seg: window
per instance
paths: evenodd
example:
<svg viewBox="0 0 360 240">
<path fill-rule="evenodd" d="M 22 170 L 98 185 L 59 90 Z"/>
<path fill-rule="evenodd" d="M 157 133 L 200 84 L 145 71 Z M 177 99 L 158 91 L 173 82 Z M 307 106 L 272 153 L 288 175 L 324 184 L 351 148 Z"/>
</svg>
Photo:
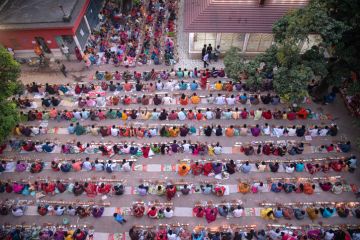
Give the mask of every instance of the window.
<svg viewBox="0 0 360 240">
<path fill-rule="evenodd" d="M 220 45 L 222 51 L 225 51 L 229 49 L 233 46 L 233 47 L 237 47 L 242 50 L 244 42 L 245 36 L 245 34 L 241 33 L 221 33 Z"/>
<path fill-rule="evenodd" d="M 204 45 L 206 44 L 206 45 L 210 44 L 213 46 L 213 50 L 215 48 L 216 40 L 216 33 L 195 33 L 194 36 L 194 41 L 193 50 L 197 51 L 201 51 Z"/>
<path fill-rule="evenodd" d="M 270 47 L 273 41 L 273 35 L 271 34 L 253 33 L 251 33 L 249 39 L 246 49 L 247 52 L 263 52 L 268 48 Z"/>
</svg>

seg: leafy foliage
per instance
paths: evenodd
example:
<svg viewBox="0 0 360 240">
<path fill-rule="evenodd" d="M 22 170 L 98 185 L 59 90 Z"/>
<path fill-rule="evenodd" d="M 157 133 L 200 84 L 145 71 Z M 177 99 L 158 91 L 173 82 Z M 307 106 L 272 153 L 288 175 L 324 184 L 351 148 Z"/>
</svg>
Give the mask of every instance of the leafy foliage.
<svg viewBox="0 0 360 240">
<path fill-rule="evenodd" d="M 240 75 L 243 71 L 245 66 L 243 57 L 242 57 L 240 49 L 235 47 L 231 47 L 226 53 L 224 59 L 225 71 L 228 77 L 229 77 L 235 80 L 239 80 L 240 76 Z"/>
<path fill-rule="evenodd" d="M 307 83 L 313 76 L 312 69 L 303 65 L 296 65 L 290 68 L 286 67 L 279 67 L 274 76 L 274 83 L 273 81 L 275 91 L 281 96 L 284 100 L 292 102 L 297 102 L 302 101 L 305 96 L 307 96 Z"/>
<path fill-rule="evenodd" d="M 329 15 L 329 10 L 327 7 L 325 0 L 312 0 L 305 8 L 291 11 L 273 25 L 273 32 L 275 35 L 275 41 L 281 43 L 290 42 L 294 44 L 301 42 L 307 39 L 308 35 L 312 33 L 317 33 L 324 39 L 323 44 L 326 46 L 332 46 L 338 43 L 342 37 L 343 33 L 350 28 L 344 22 L 336 20 Z"/>
<path fill-rule="evenodd" d="M 327 63 L 326 59 L 324 57 L 324 49 L 317 46 L 313 46 L 313 47 L 302 54 L 302 63 L 306 66 L 312 69 L 314 75 L 323 78 L 328 75 Z"/>
<path fill-rule="evenodd" d="M 16 104 L 7 99 L 20 91 L 21 85 L 17 78 L 20 76 L 20 66 L 4 48 L 0 46 L 0 110 L 0 143 L 4 140 L 15 126 L 19 120 L 19 116 Z"/>
<path fill-rule="evenodd" d="M 19 115 L 18 110 L 16 104 L 7 100 L 3 101 L 1 101 L 0 108 L 0 142 L 1 142 L 6 139 L 6 138 L 19 121 Z"/>
</svg>

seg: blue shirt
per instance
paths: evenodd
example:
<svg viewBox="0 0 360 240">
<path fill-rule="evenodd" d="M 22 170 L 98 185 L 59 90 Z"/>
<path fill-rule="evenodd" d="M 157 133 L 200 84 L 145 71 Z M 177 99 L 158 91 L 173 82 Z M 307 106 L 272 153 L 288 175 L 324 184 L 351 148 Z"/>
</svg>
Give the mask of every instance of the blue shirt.
<svg viewBox="0 0 360 240">
<path fill-rule="evenodd" d="M 330 209 L 332 210 L 332 212 L 325 208 L 322 214 L 323 217 L 325 218 L 329 218 L 334 214 L 335 210 L 334 209 Z"/>
<path fill-rule="evenodd" d="M 282 218 L 283 217 L 283 213 L 282 210 L 275 210 L 274 213 L 275 218 Z"/>
<path fill-rule="evenodd" d="M 296 166 L 296 172 L 303 172 L 304 170 L 304 164 L 302 163 L 297 163 Z"/>
<path fill-rule="evenodd" d="M 212 191 L 212 187 L 206 187 L 205 185 L 203 192 L 203 194 L 209 195 L 209 193 L 210 195 Z"/>
<path fill-rule="evenodd" d="M 73 126 L 69 126 L 68 129 L 69 134 L 74 134 L 75 132 L 75 127 Z"/>
<path fill-rule="evenodd" d="M 124 219 L 122 215 L 118 214 L 117 213 L 116 217 L 114 217 L 117 222 L 122 223 L 123 223 Z"/>
<path fill-rule="evenodd" d="M 249 173 L 251 169 L 251 165 L 250 164 L 248 165 L 245 164 L 241 166 L 241 171 L 244 173 Z"/>
<path fill-rule="evenodd" d="M 187 84 L 185 83 L 179 83 L 179 86 L 180 90 L 187 90 Z"/>
<path fill-rule="evenodd" d="M 198 84 L 193 82 L 193 83 L 190 84 L 190 89 L 193 91 L 197 90 L 198 86 Z"/>
</svg>

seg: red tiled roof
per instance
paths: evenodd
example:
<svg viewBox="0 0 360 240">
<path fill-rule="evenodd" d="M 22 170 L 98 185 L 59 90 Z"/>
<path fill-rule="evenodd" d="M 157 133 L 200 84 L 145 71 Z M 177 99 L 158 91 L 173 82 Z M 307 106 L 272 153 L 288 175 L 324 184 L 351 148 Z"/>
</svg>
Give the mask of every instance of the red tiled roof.
<svg viewBox="0 0 360 240">
<path fill-rule="evenodd" d="M 265 6 L 259 6 L 259 0 L 185 0 L 184 15 L 184 32 L 209 32 L 254 33 L 271 33 L 273 23 L 291 9 L 301 8 L 307 4 L 309 0 L 265 0 Z"/>
</svg>

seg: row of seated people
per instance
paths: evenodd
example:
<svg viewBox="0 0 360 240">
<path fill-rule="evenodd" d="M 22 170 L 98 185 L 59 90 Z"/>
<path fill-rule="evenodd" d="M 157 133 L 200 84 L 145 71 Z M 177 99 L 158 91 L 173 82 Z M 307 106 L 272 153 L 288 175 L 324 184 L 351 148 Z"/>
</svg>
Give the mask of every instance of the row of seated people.
<svg viewBox="0 0 360 240">
<path fill-rule="evenodd" d="M 176 239 L 187 240 L 240 240 L 244 239 L 249 240 L 277 240 L 281 239 L 296 240 L 300 240 L 315 239 L 319 240 L 346 239 L 352 239 L 357 240 L 360 236 L 360 231 L 356 228 L 346 226 L 339 228 L 332 226 L 326 228 L 321 226 L 315 227 L 314 228 L 295 230 L 291 228 L 279 228 L 270 226 L 266 229 L 258 229 L 258 230 L 242 228 L 233 228 L 228 226 L 216 228 L 198 228 L 191 231 L 181 226 L 177 227 L 164 227 L 162 226 L 158 228 L 142 228 L 134 225 L 129 231 L 130 240 L 150 239 L 165 240 L 172 240 Z M 303 213 L 301 209 L 294 209 L 294 217 L 298 216 L 301 221 Z M 312 212 L 312 207 L 307 209 Z M 201 210 L 205 211 L 205 208 Z"/>
<path fill-rule="evenodd" d="M 320 215 L 324 218 L 328 218 L 332 216 L 336 213 L 339 216 L 344 218 L 350 215 L 351 211 L 357 212 L 359 217 L 359 208 L 355 208 L 351 209 L 345 207 L 329 208 L 330 207 L 324 208 L 315 209 L 317 213 L 313 214 L 313 208 L 309 208 L 305 209 L 301 208 L 283 207 L 279 207 L 275 208 L 264 208 L 260 210 L 261 216 L 265 219 L 270 219 L 272 220 L 284 218 L 284 219 L 291 220 L 295 219 L 298 220 L 303 220 L 307 214 L 309 218 L 313 218 L 317 219 Z M 225 217 L 233 216 L 234 217 L 243 217 L 244 210 L 241 205 L 233 206 L 220 205 L 219 207 L 213 206 L 197 206 L 193 208 L 193 212 L 196 217 L 201 218 L 205 218 L 208 223 L 214 222 L 217 218 L 218 215 Z"/>
<path fill-rule="evenodd" d="M 316 125 L 312 126 L 307 129 L 304 125 L 300 126 L 292 126 L 285 128 L 282 126 L 272 126 L 271 128 L 267 122 L 261 127 L 258 123 L 254 126 L 249 126 L 245 124 L 241 126 L 231 125 L 227 127 L 219 125 L 215 126 L 209 125 L 202 127 L 183 125 L 156 127 L 137 127 L 130 125 L 129 127 L 112 125 L 113 126 L 97 126 L 93 125 L 85 126 L 77 122 L 76 124 L 72 123 L 67 127 L 67 134 L 74 134 L 78 136 L 88 134 L 95 136 L 101 135 L 103 137 L 109 136 L 118 137 L 133 137 L 142 138 L 147 137 L 149 138 L 157 136 L 166 137 L 185 137 L 197 133 L 209 137 L 213 135 L 218 136 L 234 137 L 235 136 L 251 136 L 255 137 L 262 136 L 272 136 L 281 137 L 285 136 L 294 137 L 302 137 L 309 134 L 311 137 L 324 136 L 336 136 L 337 129 L 336 124 L 330 127 L 326 126 L 320 127 Z M 41 126 L 31 126 L 21 125 L 17 124 L 12 133 L 16 136 L 22 136 L 31 137 L 45 134 L 51 132 L 51 128 L 44 128 Z"/>
<path fill-rule="evenodd" d="M 237 108 L 231 109 L 209 108 L 196 110 L 183 108 L 175 110 L 169 110 L 163 109 L 159 111 L 156 107 L 152 110 L 138 110 L 134 109 L 130 110 L 112 109 L 106 110 L 98 109 L 94 110 L 82 109 L 75 109 L 71 111 L 65 110 L 59 110 L 55 108 L 48 111 L 29 110 L 28 112 L 20 111 L 20 121 L 28 121 L 55 120 L 60 121 L 64 120 L 71 121 L 83 120 L 102 121 L 108 119 L 120 119 L 124 121 L 131 120 L 157 120 L 155 121 L 178 120 L 182 121 L 189 120 L 238 120 L 242 119 L 265 120 L 287 120 L 291 121 L 296 120 L 317 119 L 318 114 L 313 112 L 309 109 L 301 108 L 296 111 L 292 109 L 282 111 L 278 110 L 273 111 L 264 109 L 250 110 L 250 111 L 245 108 L 240 110 Z M 336 132 L 337 127 L 333 127 Z"/>
<path fill-rule="evenodd" d="M 68 154 L 74 154 L 78 153 L 91 154 L 100 153 L 104 156 L 114 156 L 115 154 L 124 155 L 130 155 L 140 157 L 148 158 L 155 155 L 170 155 L 178 153 L 183 153 L 202 156 L 205 155 L 218 155 L 222 154 L 223 148 L 219 143 L 211 143 L 191 142 L 191 140 L 183 140 L 182 142 L 162 143 L 141 144 L 131 143 L 113 143 L 105 144 L 87 143 L 81 144 L 81 142 L 71 143 L 64 143 L 64 144 L 45 141 L 47 142 L 37 142 L 21 140 L 10 140 L 9 145 L 12 151 L 33 152 L 39 152 L 49 153 L 54 152 L 55 149 L 59 150 L 59 153 Z M 0 155 L 6 149 L 7 145 L 2 145 Z"/>
<path fill-rule="evenodd" d="M 92 77 L 91 75 L 91 79 L 96 80 L 100 80 L 98 81 L 105 80 L 109 81 L 112 80 L 135 80 L 135 81 L 139 80 L 150 81 L 174 79 L 176 78 L 182 80 L 182 79 L 193 78 L 195 79 L 204 77 L 209 78 L 226 77 L 225 71 L 223 68 L 217 69 L 214 66 L 211 70 L 209 69 L 198 69 L 196 66 L 194 69 L 180 68 L 176 70 L 172 69 L 168 70 L 164 70 L 156 71 L 154 68 L 150 71 L 144 71 L 143 73 L 136 71 L 132 73 L 126 69 L 124 72 L 114 71 L 116 72 L 102 71 L 96 71 Z"/>
<path fill-rule="evenodd" d="M 89 96 L 85 98 L 81 97 L 73 101 L 79 108 L 88 107 L 102 107 L 124 105 L 126 106 L 136 104 L 145 106 L 152 105 L 156 106 L 163 105 L 171 105 L 180 104 L 181 106 L 205 104 L 224 105 L 232 106 L 240 104 L 247 104 L 248 100 L 251 105 L 258 105 L 260 102 L 258 95 L 254 95 L 249 97 L 245 94 L 236 96 L 232 95 L 225 95 L 219 94 L 214 98 L 212 93 L 205 97 L 199 96 L 195 93 L 189 96 L 183 94 L 179 97 L 174 96 L 170 96 L 166 92 L 163 97 L 157 94 L 153 95 L 155 96 L 149 95 L 136 96 L 132 97 L 127 95 L 121 96 L 114 96 L 106 97 L 99 94 L 95 97 L 91 97 Z M 23 99 L 19 98 L 17 99 L 13 98 L 13 100 L 21 109 L 32 108 L 36 108 L 38 105 L 36 101 L 28 98 Z M 41 98 L 41 106 L 46 108 L 53 107 L 57 107 L 61 104 L 62 100 L 61 98 L 56 98 L 53 96 L 51 97 Z M 264 97 L 262 95 L 263 103 L 268 104 L 271 102 L 274 106 L 280 103 L 280 99 L 277 95 L 272 97 L 269 93 L 268 95 Z M 268 103 L 266 99 L 271 99 Z"/>
<path fill-rule="evenodd" d="M 111 160 L 103 161 L 96 160 L 91 162 L 88 156 L 84 161 L 80 160 L 61 160 L 63 161 L 55 160 L 51 161 L 51 170 L 55 172 L 59 172 L 60 171 L 66 173 L 72 171 L 72 172 L 85 171 L 93 171 L 97 172 L 106 171 L 107 173 L 111 173 L 115 171 L 119 171 L 128 172 L 132 170 L 133 161 L 128 161 L 124 158 L 120 163 Z M 15 172 L 19 173 L 23 172 L 28 171 L 32 173 L 38 173 L 43 171 L 46 163 L 40 160 L 35 160 L 30 162 L 18 160 L 15 164 L 15 162 L 2 160 L 0 164 L 0 173 L 5 171 L 10 172 Z"/>
<path fill-rule="evenodd" d="M 71 216 L 77 216 L 80 218 L 84 218 L 89 216 L 93 216 L 95 218 L 100 218 L 104 211 L 104 207 L 94 206 L 82 206 L 70 205 L 66 206 L 62 205 L 39 204 L 37 208 L 37 212 L 40 216 L 44 216 L 48 215 L 53 216 L 62 216 L 66 215 Z M 15 207 L 4 204 L 0 205 L 0 215 L 5 216 L 11 213 L 15 216 L 21 216 L 25 215 L 27 210 L 26 206 L 22 206 L 26 208 L 24 208 L 19 210 Z"/>
<path fill-rule="evenodd" d="M 34 238 L 37 239 L 41 239 L 48 240 L 46 239 L 67 240 L 84 240 L 88 237 L 92 237 L 93 235 L 92 230 L 85 228 L 81 228 L 61 227 L 57 228 L 56 226 L 35 226 L 37 225 L 31 226 L 27 226 L 23 227 L 21 226 L 8 227 L 10 226 L 4 226 L 0 231 L 0 239 L 20 239 L 29 240 Z M 21 214 L 21 209 L 19 213 Z"/>
<path fill-rule="evenodd" d="M 177 153 L 183 153 L 202 156 L 205 155 L 213 156 L 222 154 L 223 147 L 219 143 L 213 144 L 196 142 L 198 143 L 193 143 L 189 140 L 184 140 L 181 142 L 173 141 L 173 143 L 137 144 L 131 143 L 128 145 L 127 143 L 119 144 L 105 144 L 87 143 L 81 144 L 81 142 L 73 143 L 65 143 L 65 144 L 49 142 L 37 142 L 22 140 L 9 140 L 9 146 L 11 147 L 11 151 L 34 152 L 39 152 L 50 153 L 54 151 L 65 154 L 73 154 L 80 153 L 89 154 L 100 153 L 104 156 L 112 156 L 116 154 L 123 155 L 128 154 L 147 158 L 151 156 L 159 154 L 164 155 L 171 155 Z M 265 155 L 283 156 L 288 155 L 302 154 L 305 145 L 301 142 L 288 142 L 286 143 L 280 143 L 276 144 L 272 143 L 258 144 L 257 146 L 252 144 L 241 145 L 239 151 L 247 156 L 264 154 Z M 322 145 L 317 147 L 317 149 L 312 151 L 317 152 L 324 151 L 322 152 L 334 151 L 346 153 L 351 150 L 351 141 L 346 142 L 340 142 L 337 144 Z M 7 145 L 1 147 L 3 153 Z"/>
<path fill-rule="evenodd" d="M 202 163 L 198 161 L 192 162 L 194 163 L 183 162 L 178 165 L 177 171 L 180 176 L 184 176 L 190 174 L 197 176 L 201 175 L 208 176 L 215 176 L 220 174 L 222 175 L 225 173 L 231 175 L 237 172 L 245 173 L 250 173 L 251 171 L 262 172 L 270 172 L 275 173 L 281 171 L 286 173 L 303 172 L 307 171 L 311 174 L 314 174 L 318 172 L 322 172 L 326 173 L 332 170 L 336 172 L 341 172 L 345 171 L 354 172 L 357 167 L 357 160 L 356 156 L 352 156 L 344 160 L 336 160 L 320 164 L 318 163 L 305 163 L 300 161 L 296 161 L 289 163 L 285 163 L 281 164 L 277 162 L 271 162 L 267 164 L 264 160 L 260 163 L 251 164 L 248 160 L 244 163 L 231 160 L 225 163 L 221 162 L 208 162 Z"/>
<path fill-rule="evenodd" d="M 69 84 L 65 85 L 46 85 L 37 89 L 37 85 L 34 87 L 28 86 L 26 93 L 35 94 L 42 97 L 53 96 L 68 96 L 91 95 L 98 92 L 104 94 L 112 91 L 114 96 L 122 92 L 143 93 L 141 92 L 154 93 L 158 91 L 186 91 L 188 90 L 195 91 L 199 90 L 220 91 L 232 92 L 249 91 L 249 90 L 245 83 L 228 81 L 224 82 L 220 80 L 215 83 L 209 83 L 205 81 L 202 83 L 195 80 L 191 81 L 185 81 L 169 80 L 165 82 L 158 81 L 156 82 L 143 83 L 139 80 L 135 82 L 130 82 L 126 80 L 123 82 L 114 83 L 113 81 L 103 82 L 99 85 L 93 84 L 76 84 L 74 87 Z M 279 97 L 274 96 L 270 96 L 266 94 L 258 94 L 262 97 L 255 98 L 251 92 L 248 95 L 244 94 L 238 99 L 245 104 L 247 99 L 252 100 L 255 104 L 261 101 L 262 103 L 267 104 L 271 103 L 275 105 L 280 101 Z"/>
<path fill-rule="evenodd" d="M 288 154 L 291 155 L 295 155 L 302 154 L 304 150 L 304 143 L 301 142 L 296 144 L 289 143 L 286 145 L 279 144 L 275 145 L 272 143 L 262 144 L 258 144 L 257 146 L 249 145 L 240 145 L 240 152 L 247 156 L 256 155 L 265 155 L 284 156 Z M 350 152 L 351 148 L 351 141 L 341 142 L 337 144 L 332 144 L 322 145 L 315 147 L 314 151 L 319 153 L 336 152 L 341 152 L 346 153 Z"/>
<path fill-rule="evenodd" d="M 143 239 L 152 240 L 173 240 L 177 239 L 186 240 L 239 240 L 243 239 L 252 240 L 276 240 L 280 239 L 299 240 L 316 239 L 320 240 L 343 239 L 352 239 L 357 240 L 360 235 L 360 229 L 345 225 L 340 228 L 336 226 L 315 226 L 310 228 L 298 229 L 288 228 L 285 226 L 281 228 L 270 226 L 265 229 L 239 228 L 225 227 L 217 227 L 209 228 L 199 227 L 192 229 L 185 225 L 174 226 L 168 225 L 154 226 L 150 228 L 145 228 L 134 224 L 129 230 L 129 238 L 132 240 L 139 240 Z M 0 236 L 4 239 L 24 239 L 28 240 L 31 237 L 37 238 L 44 237 L 44 239 L 69 240 L 85 240 L 88 234 L 91 238 L 92 234 L 88 229 L 78 228 L 72 229 L 68 227 L 61 226 L 41 227 L 36 226 L 30 227 L 13 226 L 0 229 Z M 295 209 L 294 216 L 301 216 L 299 211 Z M 307 209 L 312 212 L 312 207 Z"/>
<path fill-rule="evenodd" d="M 104 182 L 100 183 L 84 182 L 85 183 L 77 182 L 68 182 L 66 183 L 59 180 L 55 181 L 47 181 L 22 182 L 0 182 L 0 193 L 13 193 L 20 194 L 24 196 L 34 196 L 38 193 L 40 193 L 51 196 L 56 194 L 69 193 L 74 194 L 74 196 L 79 196 L 85 194 L 89 197 L 93 197 L 99 194 L 100 195 L 119 196 L 124 194 L 125 190 L 125 186 L 121 183 L 108 183 Z"/>
<path fill-rule="evenodd" d="M 204 162 L 204 163 L 197 161 L 190 163 L 185 162 L 178 164 L 177 172 L 180 176 L 184 176 L 190 174 L 197 176 L 201 175 L 208 176 L 225 175 L 223 174 L 231 175 L 237 172 L 248 173 L 252 171 L 263 172 L 271 172 L 275 173 L 281 171 L 288 173 L 301 172 L 305 171 L 314 174 L 321 172 L 327 173 L 331 170 L 337 172 L 341 172 L 345 171 L 354 172 L 357 167 L 357 159 L 354 155 L 343 160 L 334 160 L 322 163 L 306 163 L 294 160 L 293 162 L 280 164 L 277 162 L 267 164 L 265 161 L 253 164 L 248 161 L 244 162 L 231 160 L 227 162 Z M 133 171 L 133 161 L 128 161 L 124 158 L 120 163 L 111 160 L 105 161 L 98 161 L 100 160 L 90 161 L 90 157 L 86 157 L 85 160 L 55 160 L 51 161 L 51 169 L 56 172 L 60 171 L 65 173 L 69 172 L 88 171 L 102 172 L 103 171 L 110 173 L 117 171 L 121 171 L 126 172 Z M 45 164 L 42 160 L 28 161 L 30 162 L 18 160 L 16 163 L 13 161 L 8 161 L 2 160 L 0 164 L 0 172 L 15 172 L 19 173 L 27 171 L 34 173 L 38 173 L 43 171 Z"/>
<path fill-rule="evenodd" d="M 85 195 L 89 197 L 93 197 L 97 195 L 119 196 L 125 194 L 125 187 L 121 182 L 117 183 L 113 183 L 101 182 L 97 183 L 89 182 L 66 182 L 58 180 L 56 181 L 12 182 L 0 182 L 0 193 L 11 193 L 20 194 L 24 196 L 34 196 L 39 193 L 51 196 L 64 193 L 70 193 L 76 196 Z M 327 180 L 320 180 L 317 182 L 306 180 L 302 182 L 286 182 L 286 180 L 277 181 L 270 180 L 265 185 L 262 181 L 246 182 L 239 182 L 237 188 L 237 192 L 243 194 L 253 193 L 253 194 L 269 192 L 276 193 L 303 193 L 309 195 L 313 195 L 316 191 L 331 192 L 338 195 L 344 192 L 352 191 L 347 184 L 340 183 L 342 181 L 331 182 Z M 213 195 L 219 197 L 225 196 L 226 190 L 226 185 L 206 183 L 207 184 L 190 184 L 184 183 L 180 185 L 176 185 L 171 183 L 144 183 L 135 188 L 133 193 L 141 196 L 152 195 L 163 196 L 169 201 L 180 194 L 184 196 L 194 193 L 200 193 L 204 195 Z"/>
<path fill-rule="evenodd" d="M 295 217 L 295 211 L 293 208 L 287 207 L 265 208 L 261 209 L 260 213 L 262 218 L 268 220 L 274 220 L 283 218 L 289 220 L 293 219 L 297 219 L 301 220 L 305 218 L 306 214 L 312 221 L 317 220 L 320 216 L 323 218 L 329 218 L 337 214 L 339 217 L 344 218 L 348 217 L 351 213 L 353 211 L 354 216 L 359 217 L 359 208 L 350 208 L 343 206 L 338 207 L 319 207 L 321 208 L 309 207 L 305 210 L 301 210 L 301 214 L 299 214 L 298 217 Z M 300 219 L 299 216 L 300 215 Z"/>
</svg>

